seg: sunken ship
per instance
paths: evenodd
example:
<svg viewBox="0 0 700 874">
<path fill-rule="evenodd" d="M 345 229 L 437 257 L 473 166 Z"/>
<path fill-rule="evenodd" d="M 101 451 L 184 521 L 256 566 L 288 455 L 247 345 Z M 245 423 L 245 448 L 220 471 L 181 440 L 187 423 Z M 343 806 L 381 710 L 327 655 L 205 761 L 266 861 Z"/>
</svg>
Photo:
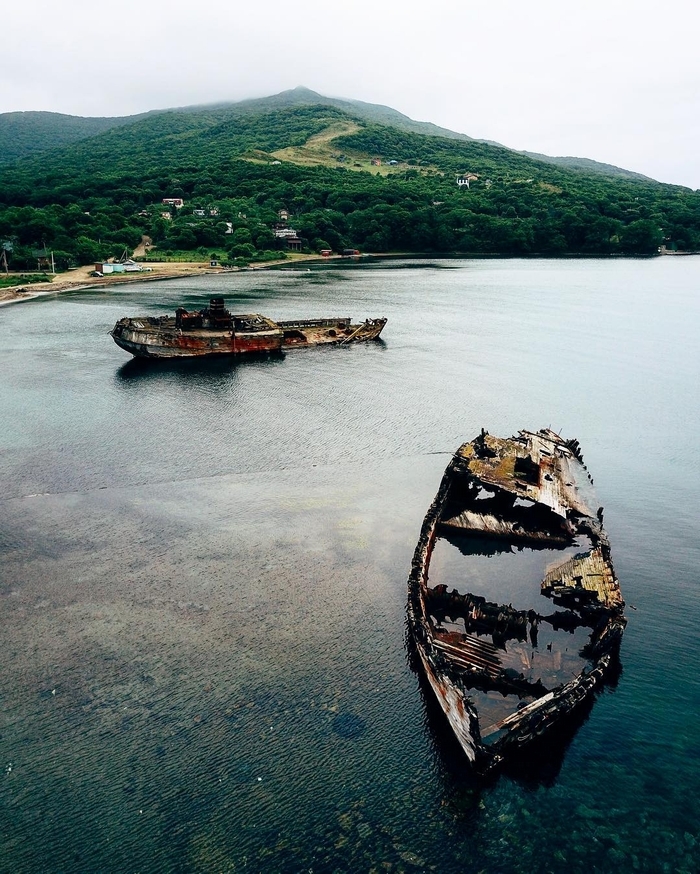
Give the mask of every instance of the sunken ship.
<svg viewBox="0 0 700 874">
<path fill-rule="evenodd" d="M 325 345 L 338 345 L 377 339 L 386 323 L 386 318 L 368 319 L 360 323 L 353 323 L 349 317 L 276 321 L 258 314 L 235 315 L 226 310 L 223 297 L 213 297 L 207 308 L 192 313 L 180 307 L 173 316 L 121 318 L 110 333 L 117 345 L 133 355 L 142 358 L 167 358 L 220 355 L 237 356 L 280 353 L 286 349 Z"/>
<path fill-rule="evenodd" d="M 592 481 L 584 465 L 578 441 L 566 441 L 548 428 L 537 432 L 521 431 L 512 438 L 502 439 L 484 432 L 456 450 L 424 521 L 409 575 L 408 611 L 409 644 L 414 652 L 416 669 L 423 672 L 462 749 L 477 773 L 490 773 L 547 734 L 572 723 L 617 671 L 619 647 L 625 625 L 624 604 L 612 562 L 609 540 L 603 526 L 602 508 L 591 512 Z"/>
</svg>

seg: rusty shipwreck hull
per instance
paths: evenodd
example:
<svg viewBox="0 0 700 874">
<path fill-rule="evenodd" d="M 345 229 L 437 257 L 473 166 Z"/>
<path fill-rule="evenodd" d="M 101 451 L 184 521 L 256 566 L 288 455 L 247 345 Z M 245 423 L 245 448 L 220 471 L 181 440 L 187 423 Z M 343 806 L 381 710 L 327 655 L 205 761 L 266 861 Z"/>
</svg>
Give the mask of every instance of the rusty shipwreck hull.
<svg viewBox="0 0 700 874">
<path fill-rule="evenodd" d="M 624 604 L 612 563 L 608 538 L 602 524 L 602 509 L 592 514 L 576 481 L 587 476 L 578 445 L 546 429 L 535 433 L 526 431 L 506 440 L 484 433 L 455 452 L 423 522 L 408 581 L 408 628 L 418 663 L 469 762 L 477 772 L 487 773 L 576 715 L 606 682 L 618 664 L 619 645 L 625 625 Z M 500 551 L 532 549 L 536 557 L 545 546 L 554 557 L 542 573 L 538 598 L 526 610 L 492 600 L 490 590 L 464 592 L 430 580 L 431 559 L 443 538 L 454 538 L 457 531 L 460 538 L 478 538 L 478 543 L 496 542 Z M 583 543 L 585 551 L 572 552 Z"/>
<path fill-rule="evenodd" d="M 220 355 L 235 356 L 278 354 L 288 349 L 325 345 L 337 345 L 378 339 L 387 319 L 370 319 L 354 325 L 349 317 L 277 321 L 258 314 L 234 315 L 224 308 L 223 298 L 212 298 L 208 308 L 195 312 L 178 309 L 175 316 L 122 318 L 110 332 L 116 344 L 136 357 L 158 359 Z"/>
</svg>

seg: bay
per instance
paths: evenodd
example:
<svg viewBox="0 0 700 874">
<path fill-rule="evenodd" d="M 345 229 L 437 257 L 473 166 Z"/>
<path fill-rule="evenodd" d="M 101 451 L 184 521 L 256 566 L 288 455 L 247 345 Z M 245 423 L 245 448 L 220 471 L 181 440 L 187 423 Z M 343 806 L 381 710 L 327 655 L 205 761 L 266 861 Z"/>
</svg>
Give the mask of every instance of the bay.
<svg viewBox="0 0 700 874">
<path fill-rule="evenodd" d="M 0 309 L 0 652 L 1 871 L 621 871 L 700 870 L 699 592 L 698 573 L 700 258 L 633 260 L 397 260 L 136 284 L 40 299 Z M 604 692 L 574 736 L 526 769 L 477 787 L 407 658 L 405 640 L 406 579 L 420 524 L 451 452 L 483 427 L 498 435 L 545 425 L 579 439 L 601 501 L 628 612 L 619 683 Z M 389 317 L 382 342 L 339 349 L 296 350 L 281 360 L 138 364 L 115 346 L 107 333 L 119 316 L 198 307 L 221 293 L 232 310 L 284 318 L 339 315 Z"/>
</svg>

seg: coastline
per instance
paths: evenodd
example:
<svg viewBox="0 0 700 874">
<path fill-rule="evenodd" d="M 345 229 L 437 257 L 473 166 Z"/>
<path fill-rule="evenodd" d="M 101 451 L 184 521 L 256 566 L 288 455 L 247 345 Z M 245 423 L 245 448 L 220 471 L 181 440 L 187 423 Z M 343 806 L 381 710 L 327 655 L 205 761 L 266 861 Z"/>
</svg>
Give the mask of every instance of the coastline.
<svg viewBox="0 0 700 874">
<path fill-rule="evenodd" d="M 38 283 L 30 285 L 20 291 L 10 288 L 0 290 L 0 307 L 51 295 L 56 295 L 64 292 L 81 290 L 85 288 L 106 287 L 127 283 L 157 281 L 180 278 L 205 273 L 218 273 L 227 271 L 206 267 L 200 264 L 187 264 L 188 269 L 184 269 L 185 265 L 176 265 L 179 269 L 171 271 L 121 274 L 108 277 L 99 277 L 81 276 L 75 279 L 66 279 L 62 278 L 46 283 Z"/>
<path fill-rule="evenodd" d="M 54 281 L 0 289 L 0 307 L 32 300 L 41 297 L 96 287 L 109 287 L 120 284 L 138 282 L 154 282 L 205 274 L 216 275 L 239 272 L 243 270 L 264 270 L 282 267 L 293 269 L 295 264 L 310 263 L 336 263 L 346 261 L 358 261 L 368 258 L 376 259 L 411 258 L 472 258 L 487 259 L 510 257 L 547 257 L 542 255 L 510 256 L 494 253 L 435 253 L 390 252 L 386 253 L 363 253 L 359 256 L 334 255 L 329 257 L 316 254 L 296 254 L 285 259 L 251 264 L 244 268 L 212 267 L 207 262 L 157 262 L 148 271 L 97 277 L 91 276 L 92 266 L 83 267 L 57 275 Z M 596 258 L 602 256 L 589 256 L 578 254 L 568 254 L 557 257 L 570 259 L 581 258 Z M 668 252 L 660 254 L 691 255 L 700 254 L 693 252 L 674 253 Z M 632 257 L 615 255 L 606 258 Z M 635 256 L 648 258 L 653 256 Z"/>
<path fill-rule="evenodd" d="M 84 267 L 58 275 L 53 281 L 0 289 L 0 307 L 32 300 L 38 298 L 70 291 L 77 291 L 87 288 L 106 287 L 135 282 L 155 282 L 208 274 L 215 275 L 240 272 L 240 270 L 260 270 L 312 261 L 320 261 L 324 262 L 342 260 L 346 256 L 334 256 L 329 258 L 313 254 L 250 265 L 246 268 L 211 267 L 205 262 L 159 262 L 148 271 L 97 277 L 90 276 L 93 266 Z"/>
</svg>

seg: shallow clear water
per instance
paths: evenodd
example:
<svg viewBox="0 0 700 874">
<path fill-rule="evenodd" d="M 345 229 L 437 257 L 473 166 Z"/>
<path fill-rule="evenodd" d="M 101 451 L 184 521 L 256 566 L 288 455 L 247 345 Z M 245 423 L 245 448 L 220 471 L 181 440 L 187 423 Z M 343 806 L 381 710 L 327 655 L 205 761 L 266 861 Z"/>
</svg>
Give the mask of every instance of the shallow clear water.
<svg viewBox="0 0 700 874">
<path fill-rule="evenodd" d="M 0 309 L 0 643 L 4 663 L 0 678 L 0 871 L 393 871 L 488 872 L 693 871 L 700 870 L 700 684 L 698 560 L 700 258 L 610 261 L 409 261 L 295 272 L 259 272 L 78 292 Z M 602 695 L 569 743 L 554 747 L 525 770 L 478 789 L 469 779 L 453 740 L 409 664 L 404 641 L 406 579 L 420 524 L 452 450 L 483 427 L 498 435 L 546 425 L 578 438 L 595 481 L 629 611 L 619 684 Z M 389 316 L 383 343 L 291 352 L 284 360 L 137 365 L 113 344 L 106 331 L 124 314 L 173 312 L 176 305 L 199 306 L 212 294 L 224 294 L 231 309 L 288 318 L 314 315 Z"/>
</svg>

